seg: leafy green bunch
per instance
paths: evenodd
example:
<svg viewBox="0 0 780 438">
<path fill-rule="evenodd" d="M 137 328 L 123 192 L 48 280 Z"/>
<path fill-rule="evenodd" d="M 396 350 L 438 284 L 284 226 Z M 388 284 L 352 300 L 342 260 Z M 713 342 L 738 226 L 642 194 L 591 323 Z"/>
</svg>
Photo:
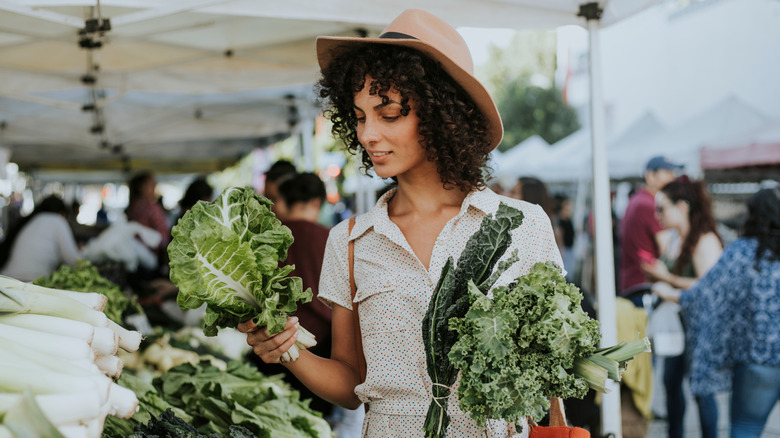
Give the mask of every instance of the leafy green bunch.
<svg viewBox="0 0 780 438">
<path fill-rule="evenodd" d="M 582 296 L 577 287 L 566 282 L 560 269 L 552 262 L 535 264 L 528 274 L 522 276 L 508 286 L 494 287 L 492 300 L 471 281 L 468 286 L 471 305 L 464 318 L 450 318 L 450 328 L 457 333 L 457 341 L 449 353 L 450 362 L 462 372 L 458 395 L 461 409 L 468 412 L 480 426 L 488 419 L 499 418 L 509 421 L 517 421 L 529 415 L 539 421 L 550 404 L 546 397 L 583 398 L 589 387 L 589 382 L 574 373 L 575 360 L 593 355 L 600 338 L 598 322 L 590 318 L 580 307 Z"/>
<path fill-rule="evenodd" d="M 134 438 L 165 436 L 188 438 L 214 438 L 218 437 L 241 438 L 247 437 L 268 438 L 319 438 L 333 436 L 330 427 L 320 414 L 309 407 L 309 400 L 300 400 L 300 394 L 283 381 L 281 375 L 265 376 L 250 364 L 240 361 L 230 361 L 224 369 L 204 360 L 196 364 L 187 363 L 173 368 L 149 383 L 124 372 L 118 381 L 138 394 L 140 409 L 132 418 L 125 420 L 110 417 L 103 434 L 103 438 L 120 436 Z"/>
<path fill-rule="evenodd" d="M 500 274 L 518 259 L 516 254 L 511 254 L 506 260 L 499 262 L 512 243 L 511 232 L 519 227 L 522 223 L 524 215 L 521 211 L 501 203 L 494 215 L 484 217 L 479 228 L 468 240 L 456 264 L 451 256 L 446 262 L 432 296 L 422 322 L 423 341 L 426 354 L 426 368 L 432 383 L 432 397 L 426 416 L 424 431 L 427 438 L 445 438 L 450 418 L 447 412 L 447 399 L 458 375 L 458 370 L 448 357 L 450 350 L 457 340 L 457 334 L 449 328 L 449 319 L 465 316 L 469 308 L 470 300 L 468 283 L 477 284 L 482 291 L 487 292 L 497 280 Z"/>
<path fill-rule="evenodd" d="M 121 325 L 123 324 L 122 315 L 132 305 L 139 314 L 143 312 L 135 299 L 131 299 L 120 289 L 118 285 L 103 277 L 95 266 L 85 259 L 78 259 L 75 266 L 64 265 L 49 275 L 36 279 L 33 283 L 40 286 L 57 289 L 82 292 L 93 292 L 105 295 L 108 299 L 104 312 L 109 319 Z"/>
<path fill-rule="evenodd" d="M 216 335 L 219 327 L 234 327 L 240 322 L 253 318 L 257 326 L 267 326 L 270 334 L 282 332 L 288 316 L 296 311 L 297 302 L 309 302 L 312 297 L 311 290 L 303 290 L 300 277 L 288 277 L 294 266 L 279 267 L 279 262 L 285 259 L 293 238 L 289 229 L 281 224 L 269 208 L 273 203 L 250 188 L 228 188 L 213 202 L 200 201 L 182 217 L 172 231 L 172 241 L 168 247 L 170 262 L 170 278 L 179 288 L 177 302 L 182 309 L 195 309 L 207 302 L 204 331 L 207 336 Z"/>
</svg>

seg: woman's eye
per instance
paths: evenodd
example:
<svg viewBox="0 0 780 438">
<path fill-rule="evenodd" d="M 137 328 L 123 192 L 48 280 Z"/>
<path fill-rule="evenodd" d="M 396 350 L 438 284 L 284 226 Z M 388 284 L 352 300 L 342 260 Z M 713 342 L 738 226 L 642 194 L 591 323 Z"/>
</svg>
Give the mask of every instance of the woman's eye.
<svg viewBox="0 0 780 438">
<path fill-rule="evenodd" d="M 357 122 L 361 123 L 365 121 L 365 116 L 356 116 L 356 118 Z"/>
<path fill-rule="evenodd" d="M 383 119 L 389 121 L 394 121 L 400 118 L 400 116 L 383 116 Z"/>
</svg>

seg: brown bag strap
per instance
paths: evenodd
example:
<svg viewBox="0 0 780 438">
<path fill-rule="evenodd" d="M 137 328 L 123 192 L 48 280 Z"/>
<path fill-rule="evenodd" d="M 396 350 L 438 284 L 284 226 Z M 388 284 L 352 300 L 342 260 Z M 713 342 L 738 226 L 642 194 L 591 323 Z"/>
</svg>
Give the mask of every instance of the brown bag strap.
<svg viewBox="0 0 780 438">
<path fill-rule="evenodd" d="M 562 399 L 554 397 L 552 397 L 550 401 L 549 420 L 549 427 L 567 427 L 564 408 Z M 539 427 L 529 415 L 527 418 L 528 424 L 530 428 Z"/>
<path fill-rule="evenodd" d="M 559 398 L 553 397 L 551 400 L 551 405 L 549 413 L 550 419 L 550 423 L 549 423 L 551 427 L 565 427 L 567 426 L 563 404 L 563 400 Z"/>
<path fill-rule="evenodd" d="M 349 278 L 351 291 L 353 324 L 353 328 L 355 339 L 355 343 L 358 361 L 358 366 L 360 374 L 361 382 L 364 382 L 366 378 L 367 368 L 362 343 L 362 339 L 359 320 L 358 305 L 354 302 L 357 290 L 354 275 L 354 240 L 349 240 L 348 247 L 349 273 Z M 349 218 L 348 237 L 354 227 L 355 221 L 355 216 Z"/>
</svg>

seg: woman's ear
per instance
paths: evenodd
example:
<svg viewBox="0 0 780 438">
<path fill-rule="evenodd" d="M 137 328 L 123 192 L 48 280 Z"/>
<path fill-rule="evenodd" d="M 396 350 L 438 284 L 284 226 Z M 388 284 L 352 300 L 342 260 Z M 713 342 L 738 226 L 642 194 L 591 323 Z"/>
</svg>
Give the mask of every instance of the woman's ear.
<svg viewBox="0 0 780 438">
<path fill-rule="evenodd" d="M 675 204 L 675 206 L 687 216 L 688 215 L 690 210 L 690 206 L 688 202 L 684 200 L 678 200 Z"/>
</svg>

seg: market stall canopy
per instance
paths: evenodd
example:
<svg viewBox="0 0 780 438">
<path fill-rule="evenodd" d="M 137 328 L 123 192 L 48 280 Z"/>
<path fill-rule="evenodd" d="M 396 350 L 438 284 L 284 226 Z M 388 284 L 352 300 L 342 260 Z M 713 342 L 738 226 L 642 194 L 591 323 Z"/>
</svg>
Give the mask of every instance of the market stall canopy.
<svg viewBox="0 0 780 438">
<path fill-rule="evenodd" d="M 207 171 L 221 169 L 252 149 L 297 132 L 299 119 L 317 113 L 311 89 L 318 72 L 313 44 L 317 35 L 375 35 L 402 10 L 412 7 L 429 10 L 456 26 L 511 28 L 553 28 L 560 25 L 585 23 L 578 13 L 581 2 L 566 0 L 547 1 L 401 0 L 390 3 L 377 0 L 345 0 L 235 1 L 215 0 L 157 1 L 0 0 L 0 145 L 10 149 L 12 159 L 25 169 L 72 169 L 76 170 L 148 168 L 176 172 Z M 601 18 L 604 26 L 646 8 L 657 1 L 609 1 Z"/>
<path fill-rule="evenodd" d="M 716 140 L 705 144 L 700 153 L 701 168 L 707 173 L 709 179 L 729 181 L 736 181 L 766 179 L 780 179 L 780 120 L 774 120 L 757 128 L 726 138 Z"/>
<path fill-rule="evenodd" d="M 700 176 L 701 171 L 700 158 L 700 148 L 709 142 L 728 137 L 744 131 L 757 128 L 767 122 L 766 116 L 737 97 L 729 97 L 716 103 L 709 108 L 687 119 L 653 135 L 631 138 L 608 144 L 610 177 L 619 179 L 637 177 L 644 174 L 644 166 L 650 158 L 656 155 L 667 155 L 671 160 L 685 164 L 685 172 L 694 176 Z"/>
</svg>

